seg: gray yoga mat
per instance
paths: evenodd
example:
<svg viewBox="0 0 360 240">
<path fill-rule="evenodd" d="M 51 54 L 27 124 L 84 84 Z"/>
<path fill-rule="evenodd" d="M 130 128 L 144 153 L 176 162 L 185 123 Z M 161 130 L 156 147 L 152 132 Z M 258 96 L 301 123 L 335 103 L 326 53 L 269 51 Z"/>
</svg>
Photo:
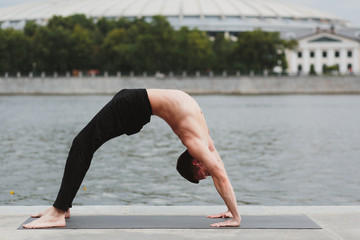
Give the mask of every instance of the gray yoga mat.
<svg viewBox="0 0 360 240">
<path fill-rule="evenodd" d="M 153 216 L 149 215 L 85 215 L 81 216 L 73 216 L 69 219 L 66 219 L 66 227 L 56 228 L 57 229 L 218 229 L 208 226 L 213 223 L 223 221 L 223 219 L 210 219 L 203 216 L 161 216 L 157 215 Z M 320 229 L 322 228 L 311 220 L 311 219 L 304 215 L 272 215 L 268 216 L 254 215 L 243 215 L 241 225 L 240 227 L 229 227 L 229 229 L 309 229 Z M 18 229 L 25 229 L 21 226 L 35 219 L 34 218 L 30 218 L 20 225 Z"/>
</svg>

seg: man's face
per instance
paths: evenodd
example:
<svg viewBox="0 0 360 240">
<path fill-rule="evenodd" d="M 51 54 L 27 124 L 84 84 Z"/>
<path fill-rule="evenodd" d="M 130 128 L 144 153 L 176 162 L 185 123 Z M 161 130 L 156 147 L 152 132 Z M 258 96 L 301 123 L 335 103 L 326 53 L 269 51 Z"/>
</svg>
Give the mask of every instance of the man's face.
<svg viewBox="0 0 360 240">
<path fill-rule="evenodd" d="M 201 181 L 199 180 L 206 179 L 207 176 L 211 176 L 210 175 L 205 166 L 200 161 L 193 159 L 193 166 L 194 164 L 196 171 L 195 169 L 194 177 L 195 179 Z"/>
</svg>

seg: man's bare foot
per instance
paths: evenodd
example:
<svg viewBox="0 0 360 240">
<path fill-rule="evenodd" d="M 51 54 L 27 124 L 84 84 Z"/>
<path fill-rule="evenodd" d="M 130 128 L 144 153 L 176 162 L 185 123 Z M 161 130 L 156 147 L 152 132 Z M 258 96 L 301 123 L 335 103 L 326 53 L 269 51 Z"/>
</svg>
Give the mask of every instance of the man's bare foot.
<svg viewBox="0 0 360 240">
<path fill-rule="evenodd" d="M 31 222 L 25 225 L 22 226 L 25 228 L 32 228 L 30 229 L 37 228 L 43 228 L 58 227 L 62 227 L 66 226 L 65 217 L 65 212 L 60 210 L 53 207 L 50 207 L 50 208 L 44 211 L 42 216 L 38 219 Z"/>
<path fill-rule="evenodd" d="M 52 208 L 52 207 L 49 208 L 43 211 L 38 213 L 39 214 L 34 214 L 30 216 L 33 218 L 39 218 L 47 214 Z M 70 218 L 70 209 L 68 209 L 65 213 L 65 217 L 66 219 Z"/>
</svg>

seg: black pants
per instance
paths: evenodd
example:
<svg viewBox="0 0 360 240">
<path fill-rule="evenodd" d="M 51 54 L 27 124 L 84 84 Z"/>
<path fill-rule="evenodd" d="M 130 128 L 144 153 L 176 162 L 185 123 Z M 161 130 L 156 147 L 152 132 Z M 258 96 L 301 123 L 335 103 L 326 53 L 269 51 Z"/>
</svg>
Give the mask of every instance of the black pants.
<svg viewBox="0 0 360 240">
<path fill-rule="evenodd" d="M 112 100 L 100 110 L 100 111 L 80 132 L 75 138 L 70 149 L 66 163 L 63 177 L 60 189 L 56 200 L 53 206 L 61 210 L 66 211 L 72 206 L 72 203 L 90 165 L 94 153 L 103 143 L 115 137 L 125 134 L 130 135 L 139 132 L 143 126 L 149 122 L 152 114 L 151 106 L 145 89 L 124 89 L 116 94 Z"/>
</svg>

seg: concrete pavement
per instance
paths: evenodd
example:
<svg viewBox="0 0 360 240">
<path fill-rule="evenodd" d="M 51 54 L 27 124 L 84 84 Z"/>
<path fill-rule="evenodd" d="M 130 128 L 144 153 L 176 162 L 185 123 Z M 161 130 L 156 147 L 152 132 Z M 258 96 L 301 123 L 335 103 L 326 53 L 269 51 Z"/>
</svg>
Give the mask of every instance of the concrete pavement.
<svg viewBox="0 0 360 240">
<path fill-rule="evenodd" d="M 138 229 L 134 230 L 110 229 L 101 230 L 97 229 L 88 229 L 66 230 L 59 229 L 47 230 L 17 230 L 17 227 L 29 217 L 29 214 L 36 213 L 48 207 L 49 206 L 0 206 L 0 239 L 49 239 L 53 240 L 62 239 L 129 239 L 133 240 L 142 239 L 170 239 L 174 240 L 181 239 L 240 239 L 244 240 L 249 239 L 284 239 L 289 240 L 293 239 L 336 240 L 356 240 L 360 239 L 360 206 L 240 206 L 239 208 L 241 215 L 268 215 L 291 214 L 305 214 L 323 228 L 321 229 L 302 230 L 284 229 L 191 229 L 162 229 L 150 230 Z M 206 215 L 226 210 L 223 206 L 74 206 L 71 213 L 73 215 L 153 215 Z"/>
</svg>

